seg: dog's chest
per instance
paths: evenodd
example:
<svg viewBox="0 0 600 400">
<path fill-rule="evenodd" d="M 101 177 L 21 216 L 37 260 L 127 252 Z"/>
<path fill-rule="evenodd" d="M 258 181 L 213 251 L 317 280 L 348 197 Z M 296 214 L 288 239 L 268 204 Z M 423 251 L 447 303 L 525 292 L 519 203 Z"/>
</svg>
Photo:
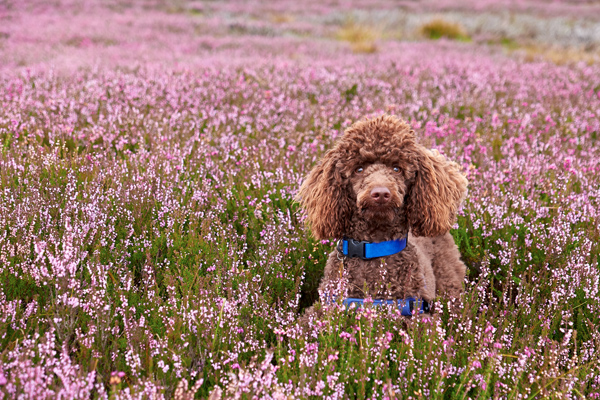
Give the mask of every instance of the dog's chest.
<svg viewBox="0 0 600 400">
<path fill-rule="evenodd" d="M 409 243 L 404 250 L 391 256 L 368 260 L 354 258 L 345 260 L 345 270 L 348 281 L 348 296 L 360 298 L 366 297 L 396 299 L 415 296 L 423 285 L 424 275 L 420 269 L 414 246 Z"/>
</svg>

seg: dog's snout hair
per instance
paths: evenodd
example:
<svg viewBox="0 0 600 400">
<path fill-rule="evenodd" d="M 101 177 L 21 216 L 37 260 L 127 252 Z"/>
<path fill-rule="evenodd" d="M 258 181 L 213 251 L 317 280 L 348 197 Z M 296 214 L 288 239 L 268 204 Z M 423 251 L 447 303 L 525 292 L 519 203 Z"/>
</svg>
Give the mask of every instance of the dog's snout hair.
<svg viewBox="0 0 600 400">
<path fill-rule="evenodd" d="M 380 164 L 369 166 L 362 175 L 353 177 L 353 188 L 356 194 L 358 209 L 365 209 L 376 206 L 386 206 L 394 208 L 398 208 L 402 206 L 405 187 L 395 179 L 393 171 L 387 166 Z"/>
</svg>

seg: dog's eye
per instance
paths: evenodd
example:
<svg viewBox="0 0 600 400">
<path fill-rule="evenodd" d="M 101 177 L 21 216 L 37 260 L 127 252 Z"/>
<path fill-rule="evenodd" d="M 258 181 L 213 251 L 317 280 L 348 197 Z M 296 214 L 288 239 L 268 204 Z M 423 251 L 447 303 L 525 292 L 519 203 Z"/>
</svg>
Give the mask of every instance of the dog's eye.
<svg viewBox="0 0 600 400">
<path fill-rule="evenodd" d="M 396 172 L 400 172 L 400 168 L 398 166 L 394 166 L 396 167 L 393 167 L 393 171 Z"/>
<path fill-rule="evenodd" d="M 357 167 L 355 171 L 355 172 L 360 174 L 361 173 L 363 172 L 363 167 Z"/>
</svg>

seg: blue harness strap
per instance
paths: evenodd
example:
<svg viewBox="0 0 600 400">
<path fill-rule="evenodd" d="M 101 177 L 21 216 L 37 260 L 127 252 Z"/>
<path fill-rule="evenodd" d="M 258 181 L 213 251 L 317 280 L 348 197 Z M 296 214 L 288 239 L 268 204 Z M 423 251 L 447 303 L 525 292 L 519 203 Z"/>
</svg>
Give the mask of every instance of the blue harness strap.
<svg viewBox="0 0 600 400">
<path fill-rule="evenodd" d="M 418 315 L 430 311 L 430 305 L 426 300 L 410 297 L 402 300 L 373 300 L 373 306 L 388 305 L 398 305 L 398 307 L 401 311 L 401 315 L 406 316 L 412 316 L 416 305 L 416 310 L 418 310 Z M 364 303 L 364 299 L 356 298 L 346 298 L 343 302 L 347 309 L 353 305 L 358 308 L 358 307 L 362 307 Z"/>
<path fill-rule="evenodd" d="M 352 239 L 344 239 L 342 242 L 342 254 L 351 258 L 359 257 L 363 259 L 369 259 L 383 257 L 395 254 L 405 249 L 407 244 L 407 238 L 405 238 L 381 242 L 375 242 L 359 241 Z"/>
</svg>

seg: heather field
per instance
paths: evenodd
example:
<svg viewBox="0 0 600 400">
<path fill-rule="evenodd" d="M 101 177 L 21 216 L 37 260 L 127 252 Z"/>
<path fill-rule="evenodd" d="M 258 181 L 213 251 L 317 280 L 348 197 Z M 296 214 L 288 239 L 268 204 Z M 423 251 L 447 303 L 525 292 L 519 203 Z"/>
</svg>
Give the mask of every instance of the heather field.
<svg viewBox="0 0 600 400">
<path fill-rule="evenodd" d="M 449 2 L 323 1 L 291 2 L 76 1 L 0 2 L 0 398 L 47 399 L 192 399 L 600 399 L 600 25 L 600 5 L 591 1 L 467 1 L 459 7 Z M 305 309 L 319 300 L 317 286 L 333 243 L 313 240 L 294 197 L 304 176 L 354 120 L 382 113 L 398 114 L 412 125 L 423 143 L 461 164 L 469 180 L 469 195 L 452 232 L 468 267 L 464 294 L 457 300 L 438 299 L 433 315 L 403 317 L 394 308 L 367 308 L 349 313 L 339 304 L 321 305 L 322 317 L 304 316 Z"/>
</svg>

